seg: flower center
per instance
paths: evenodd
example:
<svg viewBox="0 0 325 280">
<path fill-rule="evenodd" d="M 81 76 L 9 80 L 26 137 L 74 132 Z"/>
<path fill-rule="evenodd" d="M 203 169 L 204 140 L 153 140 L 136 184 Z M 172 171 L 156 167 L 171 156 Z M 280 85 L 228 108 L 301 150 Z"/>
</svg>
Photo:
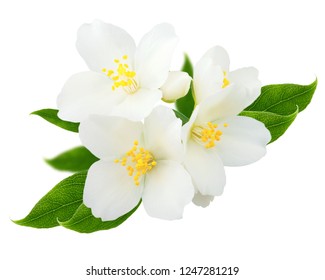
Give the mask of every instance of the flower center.
<svg viewBox="0 0 325 280">
<path fill-rule="evenodd" d="M 223 72 L 224 76 L 223 83 L 222 88 L 223 88 L 227 87 L 230 83 L 231 82 L 227 79 L 227 75 L 226 71 Z"/>
<path fill-rule="evenodd" d="M 218 124 L 217 124 L 209 122 L 205 125 L 195 126 L 192 130 L 192 135 L 195 140 L 200 144 L 205 146 L 205 148 L 210 148 L 215 147 L 216 143 L 217 142 L 221 140 L 221 137 L 223 133 L 219 128 L 218 130 Z M 223 126 L 224 128 L 228 127 L 228 123 L 224 123 Z"/>
<path fill-rule="evenodd" d="M 132 94 L 135 93 L 138 88 L 138 84 L 136 80 L 135 81 L 136 72 L 134 71 L 130 71 L 129 69 L 129 65 L 125 62 L 128 58 L 128 56 L 123 54 L 122 59 L 114 59 L 114 63 L 116 64 L 116 70 L 111 70 L 113 69 L 107 70 L 106 68 L 102 68 L 102 72 L 103 72 L 109 77 L 110 77 L 113 82 L 112 89 L 113 91 L 120 87 L 122 87 L 126 93 Z"/>
<path fill-rule="evenodd" d="M 125 155 L 125 156 L 120 159 L 115 159 L 114 161 L 115 163 L 119 163 L 123 166 L 125 166 L 129 176 L 133 176 L 133 179 L 136 186 L 139 186 L 139 182 L 141 176 L 146 174 L 148 172 L 155 166 L 157 165 L 157 163 L 154 159 L 153 155 L 148 151 L 141 147 L 138 147 L 138 141 L 136 140 L 134 141 L 134 145 Z"/>
</svg>

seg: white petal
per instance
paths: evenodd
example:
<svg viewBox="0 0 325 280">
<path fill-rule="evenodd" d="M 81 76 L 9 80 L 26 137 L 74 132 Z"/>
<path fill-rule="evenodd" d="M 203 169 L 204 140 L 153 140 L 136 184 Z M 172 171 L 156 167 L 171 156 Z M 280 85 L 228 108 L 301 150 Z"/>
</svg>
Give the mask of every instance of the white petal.
<svg viewBox="0 0 325 280">
<path fill-rule="evenodd" d="M 145 89 L 142 88 L 132 94 L 127 94 L 127 97 L 117 106 L 116 106 L 112 112 L 112 115 L 119 116 L 127 118 L 131 120 L 137 121 L 141 120 L 150 114 L 157 102 L 161 99 L 162 95 L 161 91 L 157 89 L 153 90 Z"/>
<path fill-rule="evenodd" d="M 230 84 L 230 85 L 223 89 L 217 93 L 210 96 L 201 103 L 200 102 L 200 106 L 197 118 L 197 123 L 204 123 L 218 119 L 232 117 L 238 114 L 248 106 L 251 100 L 248 95 L 245 89 L 234 84 Z"/>
<path fill-rule="evenodd" d="M 101 72 L 103 68 L 115 70 L 116 66 L 113 59 L 121 59 L 123 55 L 128 55 L 129 59 L 129 64 L 132 64 L 135 51 L 135 44 L 133 38 L 124 30 L 114 25 L 105 23 L 96 19 L 92 24 L 84 24 L 79 28 L 76 45 L 79 52 L 91 70 Z"/>
<path fill-rule="evenodd" d="M 170 71 L 167 79 L 165 83 L 161 88 L 163 95 L 163 100 L 167 102 L 173 102 L 178 99 L 186 95 L 188 92 L 190 88 L 191 81 L 191 77 L 185 72 L 179 71 Z"/>
<path fill-rule="evenodd" d="M 184 154 L 184 150 L 183 146 L 181 142 L 181 133 L 182 125 L 181 120 L 176 117 L 172 109 L 162 106 L 157 106 L 152 112 L 144 121 L 144 140 L 146 149 L 153 152 L 154 156 L 156 160 L 168 159 L 177 161 L 181 162 L 183 158 Z"/>
<path fill-rule="evenodd" d="M 212 64 L 217 65 L 219 65 L 222 69 L 222 71 L 229 72 L 229 67 L 230 61 L 229 56 L 227 52 L 223 47 L 219 46 L 215 46 L 211 48 L 203 55 L 202 60 L 208 59 L 211 60 Z"/>
<path fill-rule="evenodd" d="M 98 161 L 91 166 L 88 172 L 84 190 L 83 199 L 85 205 L 91 209 L 94 216 L 102 219 L 103 221 L 114 220 L 127 213 L 133 209 L 138 203 L 141 197 L 142 187 L 135 187 L 132 177 L 128 176 L 126 169 L 119 164 L 112 163 L 110 162 Z"/>
<path fill-rule="evenodd" d="M 197 192 L 194 196 L 193 200 L 192 200 L 195 205 L 200 206 L 205 208 L 205 207 L 209 206 L 210 202 L 212 202 L 214 200 L 214 196 L 204 195 L 203 195 L 199 192 Z"/>
<path fill-rule="evenodd" d="M 258 79 L 258 71 L 256 68 L 252 67 L 246 67 L 248 68 L 243 68 L 233 71 L 229 73 L 228 77 L 231 83 L 234 83 L 240 86 L 245 88 L 247 92 L 247 96 L 251 99 L 247 101 L 248 105 L 249 105 L 260 95 L 261 89 L 261 83 Z"/>
<path fill-rule="evenodd" d="M 115 157 L 119 158 L 132 148 L 135 140 L 141 141 L 143 129 L 143 124 L 140 122 L 133 122 L 124 118 L 110 116 L 112 117 L 92 115 L 87 119 L 79 124 L 79 133 L 82 144 L 88 148 L 93 154 L 102 159 Z"/>
<path fill-rule="evenodd" d="M 190 140 L 191 136 L 191 131 L 193 126 L 196 122 L 197 117 L 200 105 L 196 106 L 192 113 L 192 114 L 188 122 L 184 125 L 182 127 L 181 139 L 185 146 L 186 147 L 188 141 Z"/>
<path fill-rule="evenodd" d="M 194 97 L 196 104 L 199 104 L 212 95 L 215 94 L 222 89 L 223 84 L 224 74 L 222 69 L 220 65 L 216 65 L 213 60 L 208 57 L 200 60 L 196 65 L 194 69 L 194 77 L 193 81 L 194 87 Z"/>
<path fill-rule="evenodd" d="M 173 52 L 176 46 L 178 40 L 173 27 L 169 24 L 164 23 L 156 26 L 143 37 L 140 42 L 136 51 L 135 62 L 135 68 L 137 75 L 137 77 L 141 87 L 151 89 L 156 89 L 161 87 L 167 79 Z"/>
<path fill-rule="evenodd" d="M 265 127 L 264 124 L 252 118 L 246 117 L 235 117 L 224 121 L 229 124 L 223 131 L 220 142 L 217 143 L 216 148 L 217 151 L 225 165 L 230 166 L 239 166 L 249 164 L 255 162 L 265 155 L 267 143 L 271 140 L 271 136 L 269 132 Z"/>
<path fill-rule="evenodd" d="M 182 218 L 184 206 L 192 201 L 194 193 L 194 188 L 192 184 L 191 178 L 183 166 L 176 162 L 164 160 L 165 161 L 158 161 L 156 166 L 146 175 L 145 185 L 142 197 L 144 207 L 149 215 L 158 218 L 170 220 Z"/>
<path fill-rule="evenodd" d="M 84 72 L 73 75 L 65 84 L 57 99 L 57 105 L 59 109 L 59 117 L 64 120 L 75 122 L 79 122 L 85 119 L 90 114 L 98 114 L 109 115 L 111 111 L 118 103 L 122 102 L 126 95 L 124 94 L 118 94 L 112 91 L 111 88 L 112 84 L 110 79 L 104 75 L 92 71 Z"/>
<path fill-rule="evenodd" d="M 203 195 L 212 195 L 210 196 L 222 195 L 226 180 L 225 173 L 222 161 L 213 149 L 208 149 L 198 144 L 191 139 L 187 144 L 186 154 L 184 164 L 193 179 L 193 183 L 197 191 L 199 191 Z"/>
</svg>

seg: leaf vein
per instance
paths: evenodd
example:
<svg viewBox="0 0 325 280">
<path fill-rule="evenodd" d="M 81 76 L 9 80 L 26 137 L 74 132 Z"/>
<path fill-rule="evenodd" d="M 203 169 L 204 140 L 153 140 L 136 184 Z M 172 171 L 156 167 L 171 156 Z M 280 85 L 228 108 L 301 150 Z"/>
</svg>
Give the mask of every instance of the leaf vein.
<svg viewBox="0 0 325 280">
<path fill-rule="evenodd" d="M 63 223 L 63 226 L 72 226 L 80 223 L 85 220 L 89 218 L 92 218 L 93 216 L 91 214 L 87 216 L 74 222 L 75 223 L 68 223 L 69 221 L 66 222 L 69 224 L 67 224 Z"/>
<path fill-rule="evenodd" d="M 31 219 L 27 219 L 26 221 L 21 223 L 22 224 L 23 224 L 34 221 L 38 219 L 42 218 L 42 217 L 54 212 L 55 212 L 64 207 L 68 207 L 67 206 L 75 204 L 80 203 L 84 200 L 80 199 L 75 201 L 74 201 L 70 203 L 64 204 L 56 208 L 46 212 L 41 215 L 38 216 Z"/>
<path fill-rule="evenodd" d="M 305 94 L 308 92 L 313 90 L 315 88 L 312 88 L 308 89 L 304 91 L 299 94 L 297 94 L 286 99 L 282 99 L 282 100 L 264 109 L 263 112 L 266 111 L 270 110 L 269 109 L 278 105 L 281 103 L 286 102 L 292 99 L 296 98 Z"/>
</svg>

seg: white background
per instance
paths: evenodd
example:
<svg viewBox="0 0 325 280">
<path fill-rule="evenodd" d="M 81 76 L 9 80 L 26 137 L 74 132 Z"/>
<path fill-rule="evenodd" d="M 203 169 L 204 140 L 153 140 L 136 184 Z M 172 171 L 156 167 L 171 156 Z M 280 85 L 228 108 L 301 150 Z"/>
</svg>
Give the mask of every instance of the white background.
<svg viewBox="0 0 325 280">
<path fill-rule="evenodd" d="M 65 279 L 74 280 L 91 279 L 84 271 L 92 265 L 98 267 L 109 266 L 117 268 L 144 266 L 148 267 L 177 269 L 182 266 L 240 266 L 239 276 L 225 277 L 229 279 L 325 279 L 325 221 L 324 146 L 325 137 L 324 110 L 325 104 L 323 79 L 324 75 L 324 19 L 320 1 L 230 1 L 168 1 L 137 0 L 111 1 L 0 1 L 0 37 L 1 153 L 0 223 L 1 227 L 0 252 L 0 279 Z M 267 155 L 257 163 L 244 167 L 227 169 L 227 184 L 224 194 L 206 209 L 187 206 L 183 220 L 169 222 L 148 217 L 142 207 L 126 222 L 116 229 L 90 234 L 80 234 L 61 228 L 42 230 L 17 226 L 9 220 L 23 218 L 43 195 L 68 174 L 57 172 L 46 165 L 42 160 L 79 144 L 78 136 L 55 127 L 29 113 L 35 110 L 56 107 L 56 97 L 68 76 L 87 69 L 75 48 L 76 31 L 80 25 L 97 18 L 123 27 L 138 41 L 144 33 L 160 22 L 171 22 L 175 27 L 181 41 L 175 54 L 174 69 L 180 67 L 183 51 L 187 52 L 195 63 L 208 48 L 218 44 L 224 46 L 230 54 L 232 69 L 247 66 L 254 66 L 259 69 L 263 84 L 291 82 L 309 84 L 318 76 L 319 84 L 312 103 L 296 120 L 283 137 L 268 147 Z M 176 274 L 172 277 L 154 277 L 149 279 L 180 279 Z M 183 279 L 211 279 L 191 276 Z M 93 279 L 118 279 L 98 276 Z"/>
</svg>

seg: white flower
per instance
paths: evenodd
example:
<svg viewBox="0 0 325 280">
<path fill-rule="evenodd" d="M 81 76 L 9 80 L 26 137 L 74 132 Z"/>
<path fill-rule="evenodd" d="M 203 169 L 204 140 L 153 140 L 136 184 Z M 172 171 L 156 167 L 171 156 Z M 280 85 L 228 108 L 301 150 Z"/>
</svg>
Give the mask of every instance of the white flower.
<svg viewBox="0 0 325 280">
<path fill-rule="evenodd" d="M 97 20 L 90 24 L 85 24 L 80 27 L 77 38 L 77 49 L 91 70 L 73 75 L 65 84 L 58 98 L 59 118 L 70 121 L 79 122 L 87 118 L 91 114 L 122 116 L 132 120 L 141 120 L 150 113 L 154 106 L 162 97 L 162 93 L 159 88 L 164 84 L 168 76 L 170 64 L 173 52 L 178 40 L 173 27 L 165 23 L 156 26 L 141 39 L 137 47 L 133 39 L 127 32 L 120 28 Z"/>
<path fill-rule="evenodd" d="M 259 92 L 257 78 L 257 71 L 249 68 L 229 73 L 227 77 L 223 77 L 223 83 L 216 84 L 215 76 L 220 76 L 220 72 L 224 70 L 229 61 L 224 57 L 219 60 L 221 67 L 212 63 L 217 56 L 217 50 L 222 50 L 217 47 L 209 51 L 198 64 L 199 69 L 195 69 L 194 87 L 197 100 L 202 100 L 193 113 L 188 123 L 183 126 L 182 138 L 186 148 L 186 153 L 184 164 L 191 175 L 197 193 L 193 201 L 196 205 L 207 206 L 214 196 L 222 194 L 226 180 L 224 166 L 239 166 L 252 163 L 263 157 L 266 152 L 266 146 L 271 138 L 269 131 L 265 128 L 264 124 L 254 119 L 237 115 L 256 98 Z M 211 58 L 208 54 L 213 54 Z"/>
<path fill-rule="evenodd" d="M 194 97 L 196 104 L 198 104 L 208 97 L 233 84 L 236 84 L 237 88 L 239 88 L 246 97 L 247 106 L 259 96 L 261 88 L 261 84 L 258 78 L 258 71 L 252 67 L 243 68 L 230 72 L 229 71 L 229 57 L 225 49 L 219 46 L 215 46 L 208 50 L 199 61 L 194 68 L 194 75 L 193 80 L 195 96 Z"/>
<path fill-rule="evenodd" d="M 143 204 L 148 214 L 154 217 L 171 220 L 181 218 L 184 206 L 192 200 L 194 193 L 191 177 L 182 165 L 184 150 L 181 141 L 181 122 L 175 116 L 171 109 L 161 106 L 154 109 L 150 115 L 143 122 L 134 122 L 124 118 L 112 116 L 91 116 L 80 124 L 80 137 L 83 144 L 95 155 L 101 159 L 90 167 L 86 180 L 83 199 L 86 206 L 90 207 L 94 216 L 99 217 L 104 221 L 114 220 L 133 209 L 142 198 Z"/>
</svg>

